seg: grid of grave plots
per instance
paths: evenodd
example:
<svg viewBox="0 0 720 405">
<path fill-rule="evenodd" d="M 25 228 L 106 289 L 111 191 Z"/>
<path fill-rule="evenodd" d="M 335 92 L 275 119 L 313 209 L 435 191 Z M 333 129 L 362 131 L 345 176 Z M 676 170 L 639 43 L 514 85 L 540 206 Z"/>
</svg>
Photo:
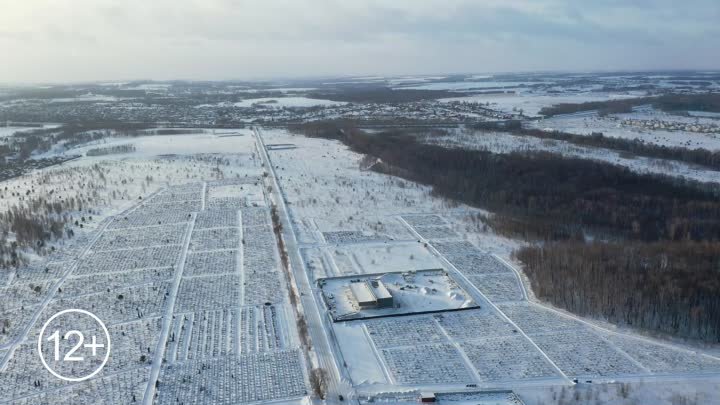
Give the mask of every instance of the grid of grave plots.
<svg viewBox="0 0 720 405">
<path fill-rule="evenodd" d="M 545 380 L 564 381 L 568 378 L 606 378 L 660 374 L 676 375 L 680 373 L 716 373 L 720 371 L 720 359 L 647 339 L 600 330 L 583 322 L 527 301 L 518 277 L 510 267 L 493 255 L 482 251 L 468 241 L 460 240 L 447 220 L 438 214 L 402 215 L 401 219 L 426 240 L 499 309 L 499 313 L 492 307 L 473 310 L 362 321 L 362 326 L 385 373 L 393 383 L 406 386 L 477 383 L 487 384 Z M 324 237 L 330 243 L 349 243 L 367 240 L 369 236 L 356 232 L 325 232 Z"/>
<path fill-rule="evenodd" d="M 243 184 L 246 180 L 253 188 L 259 179 L 243 179 L 233 182 L 197 183 L 172 187 L 157 193 L 128 210 L 101 223 L 96 231 L 83 234 L 68 244 L 67 249 L 53 253 L 44 264 L 26 267 L 1 280 L 0 324 L 4 327 L 0 336 L 0 383 L 4 395 L 0 403 L 140 403 L 147 392 L 153 361 L 164 358 L 160 374 L 169 381 L 188 370 L 208 369 L 206 383 L 193 386 L 196 396 L 212 393 L 233 403 L 267 399 L 294 398 L 306 394 L 305 366 L 298 350 L 299 344 L 285 303 L 278 254 L 268 209 L 264 207 L 246 207 L 247 198 L 217 195 L 212 205 L 205 200 L 214 194 L 207 187 Z M 113 342 L 111 358 L 100 374 L 79 384 L 62 382 L 45 370 L 35 352 L 35 342 L 41 326 L 56 312 L 69 307 L 88 310 L 103 319 Z M 175 403 L 172 391 L 159 389 L 154 401 Z M 174 310 L 169 321 L 163 321 L 171 305 Z M 168 328 L 167 341 L 159 342 Z"/>
<path fill-rule="evenodd" d="M 231 309 L 237 308 L 241 304 L 242 296 L 242 270 L 241 266 L 243 253 L 241 241 L 242 236 L 241 215 L 238 210 L 224 210 L 220 211 L 206 210 L 199 213 L 191 233 L 183 270 L 174 307 L 174 313 Z"/>
<path fill-rule="evenodd" d="M 247 208 L 242 210 L 243 237 L 242 241 L 244 252 L 244 305 L 258 305 L 281 302 L 287 295 L 286 288 L 283 284 L 283 278 L 275 235 L 272 228 L 269 209 L 264 208 Z"/>
<path fill-rule="evenodd" d="M 145 249 L 136 249 L 134 258 L 126 253 L 88 251 L 95 239 L 102 237 L 105 226 L 109 221 L 105 220 L 94 232 L 82 235 L 74 240 L 66 252 L 51 255 L 47 262 L 19 269 L 17 274 L 6 287 L 0 288 L 0 293 L 5 298 L 0 306 L 0 322 L 3 326 L 3 331 L 0 335 L 0 344 L 15 348 L 25 337 L 26 330 L 33 334 L 38 324 L 42 324 L 49 311 L 66 306 L 100 312 L 105 311 L 109 324 L 137 320 L 148 314 L 153 315 L 159 312 L 159 307 L 163 305 L 165 282 L 171 276 L 170 271 L 179 256 L 179 248 L 172 254 L 167 252 L 158 259 L 167 261 L 162 264 L 145 262 L 153 256 Z M 15 352 L 9 349 L 0 360 L 0 365 L 7 363 Z M 148 269 L 166 264 L 168 267 Z M 108 307 L 107 300 L 114 305 Z"/>
<path fill-rule="evenodd" d="M 2 323 L 12 324 L 2 362 L 5 369 L 0 375 L 4 396 L 2 400 L 12 403 L 45 403 L 51 398 L 53 403 L 93 404 L 98 403 L 129 403 L 141 401 L 148 382 L 149 368 L 159 343 L 163 315 L 167 306 L 172 280 L 176 277 L 182 256 L 184 240 L 188 237 L 195 211 L 200 210 L 203 185 L 196 183 L 159 192 L 129 210 L 103 222 L 94 232 L 80 236 L 66 252 L 51 256 L 45 264 L 20 271 L 3 293 L 21 307 L 0 306 L 0 312 L 13 314 Z M 36 352 L 36 340 L 40 328 L 52 315 L 67 308 L 84 309 L 97 315 L 107 326 L 112 342 L 112 355 L 103 369 L 95 378 L 79 383 L 63 382 L 50 374 L 41 364 Z M 68 328 L 92 331 L 88 326 L 67 325 Z"/>
<path fill-rule="evenodd" d="M 299 398 L 308 394 L 305 378 L 303 373 L 304 365 L 299 349 L 273 352 L 245 354 L 237 356 L 211 358 L 167 365 L 163 369 L 160 376 L 162 383 L 156 402 L 160 404 L 212 404 L 221 405 L 273 400 Z"/>
<path fill-rule="evenodd" d="M 9 344 L 19 336 L 15 335 L 31 320 L 29 316 L 54 289 L 64 277 L 78 266 L 79 258 L 85 251 L 92 240 L 100 233 L 96 230 L 79 236 L 69 241 L 63 250 L 56 250 L 46 257 L 45 261 L 21 267 L 15 270 L 0 272 L 0 296 L 4 298 L 0 304 L 0 325 L 2 329 L 0 336 L 0 347 Z M 110 221 L 106 220 L 98 225 L 98 229 L 101 229 Z"/>
<path fill-rule="evenodd" d="M 185 222 L 178 224 L 150 226 L 139 228 L 129 228 L 106 230 L 92 247 L 95 252 L 125 250 L 137 249 L 147 247 L 157 247 L 182 244 L 185 232 L 188 226 Z"/>
<path fill-rule="evenodd" d="M 602 331 L 574 319 L 531 303 L 508 303 L 499 305 L 500 309 L 521 328 L 568 377 L 611 377 L 627 375 L 639 375 L 692 372 L 720 372 L 720 359 L 696 353 L 669 345 L 661 344 L 642 338 Z"/>
<path fill-rule="evenodd" d="M 113 220 L 107 220 L 100 224 L 95 232 L 84 234 L 72 241 L 70 246 L 62 252 L 55 253 L 44 263 L 20 269 L 7 287 L 2 288 L 3 297 L 13 297 L 3 302 L 21 304 L 13 308 L 7 305 L 0 307 L 0 316 L 6 332 L 0 335 L 0 344 L 11 344 L 21 338 L 21 334 L 33 319 L 33 315 L 41 310 L 40 304 L 51 295 L 56 299 L 47 305 L 58 306 L 57 301 L 78 298 L 79 306 L 94 307 L 104 298 L 121 289 L 128 290 L 126 295 L 132 299 L 123 303 L 127 309 L 135 304 L 142 314 L 144 304 L 148 302 L 153 309 L 155 305 L 143 290 L 149 285 L 153 285 L 160 292 L 164 287 L 162 282 L 168 278 L 166 270 L 174 266 L 180 253 L 179 246 L 168 245 L 162 237 L 151 243 L 159 246 L 152 249 L 136 248 L 133 244 L 140 240 L 146 240 L 159 235 L 155 229 L 143 228 L 136 229 L 133 236 L 127 237 L 125 230 L 115 230 Z M 147 216 L 145 203 L 129 212 L 120 215 L 138 217 Z M 164 267 L 164 269 L 152 275 L 143 274 L 146 268 Z M 133 274 L 124 274 L 129 270 L 138 270 Z M 139 297 L 139 302 L 132 302 L 133 297 Z M 129 310 L 122 313 L 123 318 L 128 314 Z M 115 276 L 105 276 L 113 271 Z M 82 260 L 77 259 L 82 254 Z"/>
<path fill-rule="evenodd" d="M 246 306 L 234 309 L 199 311 L 174 315 L 165 354 L 165 361 L 171 364 L 177 362 L 213 357 L 284 350 L 292 348 L 293 344 L 289 334 L 284 306 L 262 305 L 260 306 Z"/>
<path fill-rule="evenodd" d="M 548 378 L 559 379 L 560 375 L 536 347 L 496 312 L 490 309 L 479 309 L 427 315 L 412 316 L 364 321 L 364 328 L 380 358 L 381 363 L 395 384 L 408 385 L 495 383 L 525 379 Z"/>
<path fill-rule="evenodd" d="M 521 301 L 525 299 L 520 282 L 513 270 L 503 263 L 493 255 L 483 252 L 467 241 L 433 241 L 432 246 L 472 283 L 480 291 L 489 299 L 494 302 Z"/>
<path fill-rule="evenodd" d="M 328 244 L 350 244 L 354 243 L 378 241 L 386 240 L 387 238 L 376 234 L 360 231 L 329 231 L 327 232 L 322 232 L 323 237 Z"/>
<path fill-rule="evenodd" d="M 53 376 L 43 367 L 37 354 L 37 329 L 33 329 L 28 336 L 14 351 L 7 364 L 4 372 L 0 374 L 0 385 L 8 403 L 47 403 L 42 401 L 59 396 L 72 398 L 68 403 L 83 404 L 110 403 L 115 400 L 125 404 L 140 399 L 147 383 L 149 365 L 157 347 L 161 323 L 160 318 L 145 318 L 107 326 L 112 344 L 112 354 L 102 370 L 96 377 L 82 383 L 66 383 Z M 86 336 L 102 334 L 99 329 L 75 323 L 65 326 L 64 330 L 74 329 L 83 331 Z M 74 364 L 62 363 L 54 368 L 65 375 L 71 375 L 79 370 Z M 24 402 L 19 402 L 22 397 L 30 397 Z M 48 314 L 56 310 L 47 307 Z M 58 403 L 59 398 L 48 403 Z"/>
<path fill-rule="evenodd" d="M 71 385 L 20 399 L 12 400 L 13 404 L 21 405 L 44 404 L 71 405 L 84 404 L 101 404 L 105 405 L 141 403 L 147 383 L 147 369 L 134 369 L 105 377 L 94 378 L 85 383 Z"/>
<path fill-rule="evenodd" d="M 264 205 L 264 194 L 262 188 L 262 182 L 260 178 L 253 176 L 247 177 L 219 180 L 208 183 L 206 191 L 206 208 L 209 210 L 238 210 L 256 205 Z"/>
<path fill-rule="evenodd" d="M 404 215 L 400 217 L 413 228 L 419 235 L 428 240 L 447 239 L 459 238 L 460 236 L 451 228 L 450 223 L 440 216 L 431 214 L 429 215 Z"/>
<path fill-rule="evenodd" d="M 684 373 L 720 372 L 720 359 L 695 352 L 655 342 L 623 335 L 607 333 L 602 335 L 609 342 L 636 360 L 646 369 L 655 374 Z"/>
<path fill-rule="evenodd" d="M 208 183 L 205 208 L 195 216 L 184 259 L 164 349 L 155 403 L 230 403 L 291 398 L 306 395 L 305 365 L 296 350 L 299 346 L 292 318 L 287 315 L 286 295 L 269 209 L 262 207 L 248 207 L 243 195 L 233 196 L 227 194 L 240 193 L 249 185 L 240 180 Z"/>
</svg>

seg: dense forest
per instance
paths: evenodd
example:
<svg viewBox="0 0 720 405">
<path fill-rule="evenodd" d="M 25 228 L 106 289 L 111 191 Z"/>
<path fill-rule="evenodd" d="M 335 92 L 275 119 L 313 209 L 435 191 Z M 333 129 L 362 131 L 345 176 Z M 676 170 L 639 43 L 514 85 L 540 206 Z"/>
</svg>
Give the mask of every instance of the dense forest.
<svg viewBox="0 0 720 405">
<path fill-rule="evenodd" d="M 691 111 L 714 112 L 720 112 L 720 93 L 708 93 L 706 94 L 676 94 L 661 96 L 652 103 L 655 107 L 664 111 Z"/>
<path fill-rule="evenodd" d="M 526 265 L 526 271 L 536 296 L 580 315 L 601 316 L 611 322 L 691 338 L 720 342 L 720 243 L 677 242 L 641 243 L 635 242 L 605 243 L 562 242 L 522 248 L 515 255 Z"/>
<path fill-rule="evenodd" d="M 367 134 L 343 122 L 317 122 L 297 126 L 292 129 L 307 135 L 341 140 L 353 150 L 381 159 L 372 169 L 432 186 L 435 194 L 487 209 L 495 214 L 487 219 L 496 231 L 508 235 L 543 242 L 516 253 L 524 264 L 538 296 L 576 313 L 606 318 L 613 322 L 689 337 L 720 341 L 718 298 L 720 294 L 720 200 L 717 187 L 656 175 L 642 175 L 614 165 L 544 153 L 493 154 L 489 152 L 450 149 L 418 142 L 414 136 L 400 131 Z"/>
<path fill-rule="evenodd" d="M 545 116 L 549 116 L 597 110 L 600 114 L 621 113 L 627 113 L 632 111 L 632 107 L 650 104 L 659 109 L 665 111 L 691 111 L 720 112 L 720 94 L 714 93 L 706 94 L 668 94 L 655 97 L 645 97 L 624 99 L 581 103 L 563 103 L 548 107 L 542 108 L 539 113 Z"/>
</svg>

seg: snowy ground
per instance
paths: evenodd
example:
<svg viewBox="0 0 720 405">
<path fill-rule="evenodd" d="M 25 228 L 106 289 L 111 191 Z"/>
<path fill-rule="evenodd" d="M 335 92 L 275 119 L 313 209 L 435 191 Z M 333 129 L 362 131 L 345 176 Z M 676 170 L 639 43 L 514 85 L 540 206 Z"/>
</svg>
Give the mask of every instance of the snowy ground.
<svg viewBox="0 0 720 405">
<path fill-rule="evenodd" d="M 227 130 L 232 136 L 215 133 L 112 139 L 61 152 L 71 154 L 94 147 L 133 143 L 135 153 L 81 159 L 7 181 L 0 210 L 35 198 L 82 198 L 85 206 L 71 215 L 93 217 L 75 228 L 77 238 L 56 242 L 57 251 L 2 278 L 0 316 L 10 325 L 0 337 L 2 403 L 140 403 L 144 404 L 298 402 L 309 396 L 308 366 L 318 364 L 341 379 L 342 393 L 383 397 L 395 392 L 513 389 L 529 404 L 560 403 L 560 398 L 603 399 L 613 404 L 646 397 L 664 404 L 695 393 L 708 403 L 719 401 L 720 363 L 716 348 L 700 348 L 648 338 L 554 310 L 535 301 L 522 275 L 507 258 L 520 243 L 494 234 L 476 219 L 482 211 L 431 196 L 429 188 L 358 168 L 361 157 L 335 141 L 294 136 L 280 129 L 260 132 L 266 144 L 293 144 L 295 148 L 268 148 L 269 163 L 251 130 Z M 318 278 L 442 267 L 480 308 L 467 310 L 330 324 L 323 309 L 323 320 L 314 324 L 306 298 L 324 308 L 316 288 L 298 289 L 311 328 L 319 327 L 331 342 L 330 365 L 315 350 L 306 358 L 283 272 L 270 213 L 271 198 L 283 198 L 290 221 L 284 228 L 295 237 L 286 244 L 301 254 L 302 262 L 291 262 L 296 275 L 305 272 L 312 286 Z M 62 384 L 45 372 L 33 350 L 39 326 L 53 313 L 70 305 L 94 312 L 107 322 L 115 347 L 112 360 L 100 375 L 86 383 Z M 523 144 L 518 140 L 488 138 L 487 144 L 502 151 Z M 514 404 L 503 397 L 476 397 L 472 403 Z M 468 403 L 468 396 L 443 398 L 444 402 Z M 593 382 L 572 387 L 572 378 Z M 558 147 L 540 142 L 529 147 Z"/>
<path fill-rule="evenodd" d="M 591 380 L 598 389 L 607 392 L 615 389 L 611 382 L 624 381 L 635 396 L 643 397 L 653 386 L 642 381 L 672 381 L 676 396 L 695 394 L 693 380 L 702 377 L 720 383 L 720 359 L 711 351 L 650 339 L 591 320 L 581 319 L 539 304 L 528 291 L 522 274 L 508 260 L 509 250 L 518 245 L 472 223 L 477 210 L 452 204 L 427 194 L 428 189 L 395 178 L 359 170 L 359 157 L 338 142 L 297 137 L 280 130 L 266 130 L 262 135 L 267 143 L 293 143 L 296 149 L 269 151 L 301 248 L 308 276 L 314 279 L 327 276 L 357 274 L 408 265 L 407 254 L 411 246 L 424 262 L 430 254 L 480 305 L 479 309 L 446 313 L 419 315 L 331 324 L 330 328 L 338 347 L 336 355 L 359 395 L 383 396 L 388 392 L 411 390 L 437 391 L 479 389 L 512 389 L 532 403 L 556 401 L 561 389 L 572 390 L 572 379 Z M 720 397 L 705 385 L 699 384 L 697 389 L 717 401 Z M 593 398 L 612 398 L 601 392 L 588 394 Z"/>
<path fill-rule="evenodd" d="M 6 210 L 13 206 L 24 206 L 39 198 L 52 202 L 75 199 L 83 203 L 84 209 L 68 213 L 74 216 L 92 216 L 92 220 L 85 223 L 83 228 L 74 231 L 92 230 L 100 221 L 129 207 L 137 200 L 148 196 L 162 187 L 192 181 L 199 181 L 221 177 L 232 178 L 261 175 L 254 142 L 249 136 L 225 137 L 208 134 L 193 135 L 154 136 L 131 138 L 113 138 L 80 146 L 69 150 L 62 149 L 47 153 L 43 157 L 84 154 L 88 149 L 125 144 L 131 144 L 136 147 L 136 152 L 125 154 L 82 158 L 3 182 L 3 188 L 8 187 L 1 194 L 0 209 Z M 258 190 L 246 194 L 256 199 Z"/>
<path fill-rule="evenodd" d="M 438 260 L 433 257 L 424 247 L 415 241 L 405 243 L 401 242 L 392 244 L 380 243 L 370 243 L 340 246 L 336 248 L 326 249 L 332 253 L 332 259 L 336 265 L 337 272 L 335 275 L 345 275 L 369 273 L 374 274 L 385 272 L 392 272 L 438 268 L 442 267 Z"/>
<path fill-rule="evenodd" d="M 36 156 L 40 158 L 61 155 L 85 155 L 88 150 L 101 147 L 106 148 L 121 145 L 131 145 L 135 146 L 135 151 L 125 156 L 115 154 L 112 158 L 116 160 L 128 157 L 137 158 L 153 158 L 158 156 L 210 154 L 231 154 L 235 151 L 252 155 L 254 144 L 250 131 L 243 129 L 224 129 L 215 131 L 209 130 L 204 133 L 180 135 L 152 135 L 136 137 L 114 137 L 104 138 L 97 141 L 86 143 L 70 149 L 57 148 L 45 154 Z M 97 159 L 101 161 L 109 159 L 104 156 Z"/>
<path fill-rule="evenodd" d="M 676 381 L 661 379 L 655 380 L 651 379 L 629 383 L 585 384 L 574 387 L 563 387 L 521 388 L 516 391 L 527 405 L 563 404 L 572 405 L 596 404 L 611 405 L 642 405 L 646 404 L 659 405 L 698 404 L 712 404 L 717 403 L 720 396 L 720 385 L 717 378 L 707 377 L 700 377 L 681 381 Z"/>
<path fill-rule="evenodd" d="M 621 124 L 620 119 L 625 118 L 650 119 L 669 119 L 675 121 L 682 121 L 689 118 L 664 115 L 660 113 L 650 116 L 646 113 L 621 114 L 617 116 L 600 117 L 595 113 L 590 112 L 578 114 L 558 116 L 533 122 L 531 126 L 541 129 L 555 130 L 583 135 L 589 135 L 595 132 L 602 132 L 605 136 L 630 139 L 638 139 L 648 143 L 673 147 L 681 147 L 690 149 L 701 148 L 712 150 L 720 150 L 720 133 L 700 133 L 684 131 L 672 131 L 657 129 L 650 130 Z M 698 118 L 700 119 L 711 120 L 706 118 Z"/>
<path fill-rule="evenodd" d="M 373 275 L 357 275 L 341 277 L 326 278 L 319 281 L 324 301 L 331 315 L 335 321 L 342 321 L 389 316 L 406 315 L 416 313 L 465 309 L 477 307 L 467 293 L 443 270 L 424 269 L 426 270 L 395 272 L 385 272 Z M 366 282 L 377 280 L 381 281 L 393 298 L 393 307 L 381 308 L 360 308 L 350 288 L 351 283 Z"/>
<path fill-rule="evenodd" d="M 702 182 L 720 182 L 720 172 L 701 168 L 681 162 L 668 160 L 633 156 L 606 149 L 580 146 L 564 141 L 537 138 L 529 136 L 517 136 L 506 133 L 465 130 L 457 130 L 447 136 L 429 136 L 424 138 L 424 142 L 432 143 L 450 147 L 464 148 L 478 150 L 485 150 L 495 153 L 528 152 L 542 151 L 560 154 L 564 156 L 596 160 L 628 168 L 639 173 L 648 173 L 668 175 L 690 179 Z"/>
<path fill-rule="evenodd" d="M 524 115 L 531 117 L 538 116 L 539 111 L 543 108 L 562 103 L 579 103 L 595 101 L 606 101 L 616 99 L 628 98 L 641 96 L 641 94 L 599 93 L 591 93 L 547 94 L 543 93 L 537 94 L 521 91 L 513 92 L 502 94 L 472 95 L 470 96 L 441 99 L 438 101 L 445 102 L 457 101 L 464 102 L 475 102 L 485 104 L 489 103 L 488 107 L 490 108 L 508 113 L 516 112 L 522 110 Z"/>
<path fill-rule="evenodd" d="M 9 298 L 0 309 L 4 327 L 0 340 L 0 385 L 4 393 L 1 403 L 64 403 L 69 404 L 122 403 L 168 404 L 196 402 L 226 404 L 265 401 L 299 403 L 309 395 L 308 374 L 281 265 L 262 184 L 262 168 L 253 137 L 184 136 L 131 138 L 138 148 L 136 153 L 84 159 L 37 172 L 3 183 L 13 190 L 32 190 L 34 195 L 76 197 L 90 194 L 87 208 L 95 216 L 68 241 L 59 243 L 57 252 L 35 260 L 3 280 L 0 295 Z M 111 359 L 100 374 L 83 383 L 65 383 L 50 375 L 41 364 L 35 351 L 38 329 L 53 314 L 69 307 L 90 310 L 107 324 L 113 345 Z M 22 203 L 28 197 L 21 192 L 2 200 L 4 207 Z M 78 373 L 77 368 L 65 372 Z"/>
<path fill-rule="evenodd" d="M 60 125 L 50 124 L 46 124 L 38 127 L 26 127 L 0 126 L 0 139 L 9 137 L 18 132 L 27 132 L 39 129 L 45 129 L 58 127 Z"/>
<path fill-rule="evenodd" d="M 687 111 L 690 116 L 696 117 L 711 118 L 716 120 L 720 119 L 720 113 L 707 112 L 697 111 Z"/>
</svg>

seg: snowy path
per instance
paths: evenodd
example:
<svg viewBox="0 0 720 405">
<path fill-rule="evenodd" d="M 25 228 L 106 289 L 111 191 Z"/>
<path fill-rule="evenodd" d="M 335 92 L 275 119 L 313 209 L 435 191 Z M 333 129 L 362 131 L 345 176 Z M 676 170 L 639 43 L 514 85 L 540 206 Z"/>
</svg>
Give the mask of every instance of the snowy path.
<svg viewBox="0 0 720 405">
<path fill-rule="evenodd" d="M 149 380 L 143 400 L 143 404 L 148 405 L 152 405 L 155 394 L 156 382 L 158 380 L 165 352 L 165 348 L 172 324 L 174 308 L 185 264 L 192 233 L 195 223 L 196 215 L 194 214 L 189 227 L 188 225 L 184 239 L 182 251 L 178 266 L 173 277 L 173 282 L 171 287 L 162 321 L 162 327 L 160 337 L 157 344 L 154 357 L 152 363 Z"/>
</svg>

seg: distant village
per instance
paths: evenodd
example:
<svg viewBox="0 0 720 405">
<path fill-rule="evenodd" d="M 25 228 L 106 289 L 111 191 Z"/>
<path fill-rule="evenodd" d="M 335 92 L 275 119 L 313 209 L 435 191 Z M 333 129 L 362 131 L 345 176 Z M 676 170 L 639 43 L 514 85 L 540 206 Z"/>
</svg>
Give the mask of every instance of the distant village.
<svg viewBox="0 0 720 405">
<path fill-rule="evenodd" d="M 700 133 L 720 133 L 720 125 L 714 124 L 690 123 L 686 123 L 674 121 L 655 120 L 623 119 L 618 121 L 624 126 L 629 126 L 652 130 L 682 131 Z"/>
<path fill-rule="evenodd" d="M 431 123 L 462 123 L 513 119 L 520 117 L 520 113 L 508 113 L 495 111 L 481 103 L 471 102 L 453 102 L 425 101 L 398 103 L 350 103 L 310 107 L 284 106 L 280 103 L 254 103 L 247 107 L 220 104 L 212 105 L 190 105 L 186 102 L 177 102 L 154 104 L 132 100 L 97 103 L 55 103 L 38 100 L 26 100 L 22 102 L 0 107 L 0 121 L 33 122 L 117 121 L 143 123 L 156 123 L 163 122 L 180 123 L 190 126 L 201 126 L 236 127 L 248 124 L 278 124 L 342 118 L 363 121 L 407 121 Z"/>
</svg>

